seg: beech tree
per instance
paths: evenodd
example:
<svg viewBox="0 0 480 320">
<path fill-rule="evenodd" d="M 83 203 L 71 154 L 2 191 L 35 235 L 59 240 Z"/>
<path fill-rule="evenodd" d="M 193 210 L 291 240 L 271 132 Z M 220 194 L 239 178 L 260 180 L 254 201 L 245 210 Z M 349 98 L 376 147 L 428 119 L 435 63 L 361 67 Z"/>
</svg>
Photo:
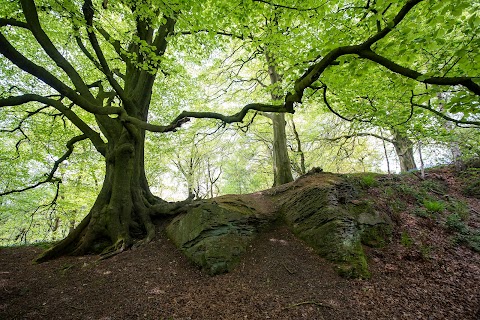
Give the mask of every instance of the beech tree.
<svg viewBox="0 0 480 320">
<path fill-rule="evenodd" d="M 0 12 L 0 51 L 3 76 L 0 109 L 34 106 L 36 111 L 25 113 L 32 118 L 43 108 L 52 109 L 75 128 L 76 133 L 66 144 L 67 151 L 52 163 L 52 169 L 44 179 L 28 185 L 2 191 L 2 195 L 16 193 L 59 180 L 55 174 L 60 164 L 69 158 L 80 141 L 88 140 L 105 160 L 105 176 L 102 188 L 90 212 L 68 236 L 43 254 L 39 262 L 64 254 L 85 254 L 104 244 L 106 257 L 132 247 L 136 240 L 149 241 L 156 235 L 152 217 L 174 214 L 192 199 L 170 204 L 151 193 L 145 174 L 144 161 L 146 131 L 159 133 L 173 132 L 193 118 L 210 118 L 226 123 L 241 122 L 250 110 L 279 113 L 292 113 L 299 104 L 306 103 L 323 88 L 340 87 L 341 83 L 358 81 L 358 69 L 368 74 L 371 69 L 381 68 L 384 76 L 394 83 L 405 79 L 412 90 L 419 90 L 418 83 L 428 84 L 428 89 L 423 96 L 432 96 L 437 86 L 458 88 L 458 99 L 437 112 L 444 113 L 456 108 L 467 117 L 477 112 L 480 87 L 478 83 L 479 5 L 478 1 L 447 1 L 409 0 L 396 3 L 381 0 L 344 1 L 340 3 L 305 1 L 299 6 L 296 1 L 241 0 L 235 1 L 210 0 L 199 3 L 179 0 L 165 1 L 75 1 L 44 1 L 22 0 L 18 3 L 2 0 Z M 203 111 L 183 111 L 163 125 L 157 123 L 166 116 L 150 113 L 154 88 L 159 77 L 169 77 L 168 65 L 173 59 L 182 64 L 182 57 L 168 51 L 174 41 L 181 44 L 182 34 L 194 34 L 207 43 L 214 43 L 217 35 L 235 34 L 246 39 L 251 32 L 261 32 L 260 23 L 265 17 L 266 7 L 291 13 L 282 15 L 284 25 L 295 31 L 289 33 L 279 29 L 268 37 L 276 46 L 276 56 L 285 66 L 283 98 L 271 103 L 248 103 L 231 115 L 210 111 L 206 105 Z M 452 60 L 448 58 L 452 51 L 436 51 L 431 63 L 419 65 L 405 57 L 420 47 L 438 45 L 431 35 L 447 29 L 443 37 L 456 45 Z M 416 107 L 423 106 L 426 100 L 414 99 Z M 426 33 L 418 36 L 417 25 L 424 27 Z M 344 72 L 351 73 L 345 78 L 333 76 Z M 187 47 L 193 51 L 202 49 Z M 2 126 L 10 125 L 7 120 Z"/>
</svg>

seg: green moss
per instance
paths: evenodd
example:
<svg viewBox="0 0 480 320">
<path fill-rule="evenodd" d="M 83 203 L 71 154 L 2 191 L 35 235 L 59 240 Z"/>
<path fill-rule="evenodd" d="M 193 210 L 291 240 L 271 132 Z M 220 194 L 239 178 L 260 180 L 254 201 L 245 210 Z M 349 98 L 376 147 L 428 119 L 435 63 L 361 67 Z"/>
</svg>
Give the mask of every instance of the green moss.
<svg viewBox="0 0 480 320">
<path fill-rule="evenodd" d="M 376 178 L 379 175 L 371 173 L 366 173 L 360 177 L 360 184 L 363 188 L 367 189 L 369 188 L 378 186 L 378 182 Z"/>
<path fill-rule="evenodd" d="M 361 234 L 361 242 L 365 245 L 372 247 L 383 247 L 390 241 L 392 234 L 392 227 L 387 224 L 378 224 L 373 226 L 364 227 Z"/>
<path fill-rule="evenodd" d="M 445 194 L 447 191 L 447 187 L 442 183 L 440 181 L 428 179 L 423 181 L 422 182 L 420 186 L 423 190 L 425 192 L 432 192 L 436 194 Z"/>
<path fill-rule="evenodd" d="M 367 262 L 361 243 L 360 238 L 353 221 L 343 220 L 334 220 L 325 223 L 318 227 L 306 230 L 297 235 L 316 250 L 318 254 L 331 261 L 336 263 L 336 269 L 339 274 L 345 277 L 354 278 L 370 278 Z"/>
<path fill-rule="evenodd" d="M 448 202 L 446 209 L 450 212 L 459 216 L 462 221 L 467 221 L 469 218 L 470 214 L 470 210 L 468 206 L 465 202 L 457 200 L 452 200 Z"/>
<path fill-rule="evenodd" d="M 215 203 L 204 203 L 185 214 L 177 217 L 167 226 L 166 231 L 168 236 L 175 244 L 193 263 L 197 265 L 206 272 L 212 275 L 228 272 L 237 264 L 251 242 L 258 232 L 257 227 L 261 223 L 259 218 L 255 216 L 246 214 L 248 210 L 229 210 Z"/>
<path fill-rule="evenodd" d="M 413 214 L 419 217 L 426 218 L 431 217 L 431 214 L 427 212 L 428 211 L 424 208 L 418 208 L 418 207 L 413 210 Z"/>
</svg>

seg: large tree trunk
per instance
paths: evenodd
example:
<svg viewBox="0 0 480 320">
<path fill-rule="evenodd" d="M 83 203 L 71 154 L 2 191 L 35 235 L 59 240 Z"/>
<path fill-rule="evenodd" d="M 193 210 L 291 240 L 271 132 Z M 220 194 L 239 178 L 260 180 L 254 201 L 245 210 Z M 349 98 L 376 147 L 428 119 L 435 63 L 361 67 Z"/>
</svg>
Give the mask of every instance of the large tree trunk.
<svg viewBox="0 0 480 320">
<path fill-rule="evenodd" d="M 153 206 L 161 204 L 162 200 L 152 195 L 149 190 L 145 176 L 143 162 L 143 151 L 144 139 L 137 140 L 124 128 L 118 140 L 109 143 L 106 160 L 106 172 L 103 186 L 93 206 L 88 214 L 78 226 L 63 240 L 39 257 L 36 261 L 41 261 L 53 258 L 60 255 L 67 254 L 79 255 L 91 252 L 102 252 L 106 254 L 120 252 L 132 246 L 136 238 L 149 242 L 155 235 L 155 229 L 149 214 L 154 213 Z"/>
<path fill-rule="evenodd" d="M 417 168 L 414 158 L 413 145 L 412 141 L 408 137 L 397 130 L 393 130 L 393 140 L 392 142 L 395 148 L 396 153 L 399 159 L 400 167 L 401 172 L 406 172 L 410 170 L 416 170 Z"/>
</svg>

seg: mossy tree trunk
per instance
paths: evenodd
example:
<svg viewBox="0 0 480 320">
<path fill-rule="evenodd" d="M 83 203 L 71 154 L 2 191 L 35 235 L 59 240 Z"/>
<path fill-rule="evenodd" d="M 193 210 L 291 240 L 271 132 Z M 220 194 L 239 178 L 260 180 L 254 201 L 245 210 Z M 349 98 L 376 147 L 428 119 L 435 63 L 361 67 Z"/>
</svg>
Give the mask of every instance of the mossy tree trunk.
<svg viewBox="0 0 480 320">
<path fill-rule="evenodd" d="M 96 114 L 95 119 L 97 124 L 107 141 L 104 155 L 105 161 L 105 175 L 103 185 L 99 194 L 88 214 L 75 229 L 71 231 L 67 237 L 38 257 L 37 261 L 43 261 L 63 255 L 80 255 L 90 252 L 102 252 L 106 255 L 118 253 L 132 246 L 136 240 L 151 241 L 155 235 L 155 228 L 150 217 L 159 212 L 167 213 L 169 203 L 151 194 L 145 173 L 144 159 L 145 153 L 145 130 L 132 124 L 122 121 L 120 117 L 114 117 Z M 121 100 L 118 104 L 125 109 L 129 116 L 142 121 L 147 121 L 150 106 L 153 87 L 156 75 L 137 67 L 133 61 L 126 61 L 126 70 L 124 78 L 123 96 L 128 98 L 128 102 Z M 148 41 L 152 41 L 152 31 L 139 21 L 139 29 Z M 99 104 L 112 103 L 108 98 L 108 94 L 101 89 L 96 99 Z M 173 31 L 174 20 L 169 20 L 167 31 L 164 37 Z M 134 42 L 129 46 L 129 51 L 136 52 L 138 45 Z M 165 38 L 161 44 L 160 51 L 164 52 L 166 45 Z"/>
<path fill-rule="evenodd" d="M 49 259 L 64 254 L 71 254 L 78 255 L 100 250 L 109 247 L 104 253 L 122 251 L 132 246 L 135 237 L 142 238 L 147 241 L 151 240 L 155 234 L 155 229 L 150 217 L 152 207 L 160 201 L 151 194 L 148 188 L 143 167 L 143 140 L 136 141 L 127 130 L 123 130 L 118 139 L 109 142 L 106 160 L 106 171 L 103 186 L 93 206 L 88 214 L 78 226 L 63 240 L 51 249 L 47 251 L 40 257 L 39 261 Z"/>
</svg>

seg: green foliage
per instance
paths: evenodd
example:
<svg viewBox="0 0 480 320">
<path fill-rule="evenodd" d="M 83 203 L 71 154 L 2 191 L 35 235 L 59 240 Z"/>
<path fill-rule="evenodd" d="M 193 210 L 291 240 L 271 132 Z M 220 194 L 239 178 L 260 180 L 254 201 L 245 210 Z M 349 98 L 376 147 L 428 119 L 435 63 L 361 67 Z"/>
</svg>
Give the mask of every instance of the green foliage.
<svg viewBox="0 0 480 320">
<path fill-rule="evenodd" d="M 461 244 L 466 246 L 477 252 L 480 252 L 480 230 L 471 228 L 466 224 L 465 219 L 456 213 L 452 213 L 446 217 L 445 225 L 447 229 L 454 233 L 453 239 L 454 243 Z"/>
<path fill-rule="evenodd" d="M 447 203 L 446 209 L 450 212 L 457 215 L 461 220 L 466 221 L 469 219 L 470 214 L 470 210 L 468 206 L 468 204 L 463 201 L 456 200 L 452 200 Z"/>
<path fill-rule="evenodd" d="M 479 198 L 480 198 L 480 180 L 475 180 L 477 181 L 470 182 L 464 189 L 464 191 L 465 195 L 474 197 Z"/>
<path fill-rule="evenodd" d="M 452 213 L 447 216 L 446 219 L 445 225 L 446 225 L 448 229 L 462 233 L 463 233 L 467 232 L 467 226 L 466 226 L 464 221 L 460 216 L 460 215 L 456 213 Z"/>
<path fill-rule="evenodd" d="M 373 187 L 378 186 L 378 182 L 376 179 L 376 175 L 371 173 L 367 174 L 365 174 L 361 176 L 360 181 L 360 185 L 361 183 L 362 187 L 367 188 L 367 189 Z"/>
<path fill-rule="evenodd" d="M 412 246 L 414 242 L 412 238 L 408 233 L 409 232 L 404 231 L 401 233 L 400 244 L 406 247 L 410 247 Z"/>
<path fill-rule="evenodd" d="M 426 209 L 427 210 L 432 213 L 437 213 L 441 212 L 445 209 L 445 205 L 442 201 L 430 200 L 425 200 L 424 199 L 423 204 Z"/>
<path fill-rule="evenodd" d="M 413 214 L 419 217 L 426 218 L 428 218 L 432 216 L 425 208 L 421 207 L 417 207 L 413 210 Z"/>
<path fill-rule="evenodd" d="M 426 191 L 428 192 L 432 192 L 438 195 L 441 195 L 446 193 L 447 189 L 447 187 L 439 181 L 431 179 L 423 180 L 420 187 Z"/>
</svg>

